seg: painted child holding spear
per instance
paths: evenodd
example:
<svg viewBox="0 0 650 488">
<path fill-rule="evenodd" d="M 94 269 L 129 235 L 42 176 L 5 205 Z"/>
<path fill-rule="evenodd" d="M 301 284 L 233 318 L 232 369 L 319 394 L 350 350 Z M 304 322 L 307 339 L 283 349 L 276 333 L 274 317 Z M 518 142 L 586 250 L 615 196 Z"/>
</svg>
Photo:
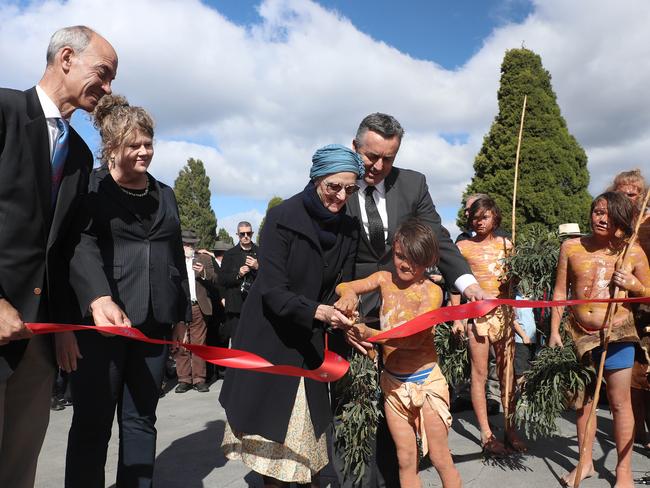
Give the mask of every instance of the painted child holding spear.
<svg viewBox="0 0 650 488">
<path fill-rule="evenodd" d="M 481 445 L 486 454 L 501 456 L 508 453 L 509 449 L 522 452 L 527 449 L 524 443 L 517 435 L 509 419 L 505 421 L 506 429 L 505 438 L 507 447 L 494 436 L 488 420 L 485 390 L 487 375 L 489 347 L 494 347 L 497 364 L 497 370 L 501 389 L 504 412 L 514 412 L 514 387 L 507 388 L 505 383 L 514 384 L 513 369 L 507 367 L 508 358 L 512 362 L 515 348 L 507 348 L 508 342 L 513 340 L 513 331 L 512 326 L 513 312 L 510 307 L 500 306 L 492 312 L 475 320 L 468 328 L 471 365 L 471 398 L 481 433 Z M 491 197 L 484 197 L 476 200 L 469 209 L 469 220 L 476 235 L 470 239 L 458 242 L 457 246 L 469 264 L 481 287 L 498 298 L 508 298 L 509 285 L 503 279 L 503 270 L 504 260 L 512 245 L 509 239 L 494 234 L 501 224 L 501 211 Z M 452 304 L 457 305 L 459 301 L 458 297 L 452 295 Z"/>
<path fill-rule="evenodd" d="M 639 245 L 634 243 L 629 247 L 625 263 L 618 263 L 626 247 L 626 239 L 632 235 L 634 212 L 631 202 L 621 193 L 605 192 L 592 202 L 590 218 L 592 233 L 587 236 L 565 241 L 560 249 L 553 299 L 560 300 L 568 298 L 580 299 L 610 298 L 613 286 L 634 296 L 650 296 L 650 272 L 647 258 Z M 588 303 L 571 307 L 569 316 L 570 330 L 573 336 L 579 358 L 590 352 L 594 361 L 598 364 L 604 323 L 609 322 L 609 349 L 604 366 L 604 377 L 607 382 L 607 395 L 613 416 L 614 434 L 618 458 L 616 473 L 616 488 L 633 488 L 631 461 L 634 425 L 630 394 L 631 369 L 634 361 L 634 345 L 638 340 L 632 312 L 628 304 L 613 308 L 614 312 L 607 322 L 607 304 L 597 303 Z M 583 458 L 580 481 L 595 474 L 592 458 L 592 448 L 596 430 L 594 422 L 587 428 L 592 399 L 586 399 L 587 403 L 578 409 L 577 427 L 578 439 Z M 559 329 L 564 307 L 554 307 L 552 311 L 550 346 L 562 346 Z M 563 477 L 563 485 L 573 487 L 576 483 L 576 468 Z"/>
<path fill-rule="evenodd" d="M 460 488 L 462 484 L 460 476 L 453 462 L 447 440 L 451 420 L 448 385 L 438 365 L 431 327 L 409 337 L 381 340 L 384 364 L 380 384 L 384 396 L 386 420 L 397 451 L 400 486 L 414 488 L 421 486 L 417 472 L 418 464 L 417 434 L 421 439 L 424 452 L 428 454 L 440 477 L 444 488 Z M 366 278 L 337 285 L 336 292 L 341 297 L 333 306 L 350 316 L 355 312 L 361 294 L 379 290 L 382 298 L 380 325 L 384 331 L 398 326 L 422 314 L 441 307 L 443 290 L 425 276 L 426 268 L 435 264 L 439 258 L 437 241 L 429 226 L 415 219 L 408 219 L 397 228 L 393 244 L 393 257 L 394 271 L 379 271 Z M 357 341 L 364 341 L 381 332 L 358 322 L 348 332 Z"/>
</svg>

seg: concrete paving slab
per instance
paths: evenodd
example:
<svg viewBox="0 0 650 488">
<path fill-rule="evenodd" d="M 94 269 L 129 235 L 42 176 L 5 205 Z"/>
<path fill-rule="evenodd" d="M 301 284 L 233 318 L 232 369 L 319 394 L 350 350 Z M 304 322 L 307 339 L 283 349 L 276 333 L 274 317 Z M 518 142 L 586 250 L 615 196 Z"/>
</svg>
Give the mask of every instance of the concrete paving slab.
<svg viewBox="0 0 650 488">
<path fill-rule="evenodd" d="M 190 391 L 184 394 L 169 393 L 160 400 L 158 411 L 158 434 L 155 484 L 156 488 L 225 488 L 262 487 L 261 478 L 241 463 L 226 460 L 219 448 L 225 425 L 225 414 L 218 401 L 221 381 L 212 385 L 209 394 Z M 559 423 L 561 436 L 530 443 L 530 451 L 526 455 L 501 461 L 483 459 L 478 442 L 478 429 L 472 412 L 463 412 L 455 416 L 448 441 L 466 488 L 504 488 L 509 487 L 544 488 L 558 486 L 560 477 L 576 463 L 578 449 L 575 431 L 575 414 L 569 412 Z M 50 424 L 39 463 L 36 488 L 58 488 L 63 486 L 66 441 L 73 410 L 69 407 L 62 411 L 52 412 Z M 611 435 L 612 423 L 611 412 L 600 408 L 594 455 L 597 476 L 580 484 L 585 488 L 601 488 L 614 486 L 613 472 L 616 462 L 616 452 Z M 117 455 L 117 427 L 115 423 L 108 453 L 106 468 L 106 486 L 113 487 L 115 482 Z M 633 456 L 633 467 L 635 478 L 640 477 L 650 470 L 649 453 L 635 444 Z M 436 470 L 430 467 L 420 472 L 424 487 L 441 487 Z M 329 468 L 323 477 L 322 486 L 339 487 L 332 472 Z M 490 417 L 497 427 L 502 425 L 500 417 Z"/>
</svg>

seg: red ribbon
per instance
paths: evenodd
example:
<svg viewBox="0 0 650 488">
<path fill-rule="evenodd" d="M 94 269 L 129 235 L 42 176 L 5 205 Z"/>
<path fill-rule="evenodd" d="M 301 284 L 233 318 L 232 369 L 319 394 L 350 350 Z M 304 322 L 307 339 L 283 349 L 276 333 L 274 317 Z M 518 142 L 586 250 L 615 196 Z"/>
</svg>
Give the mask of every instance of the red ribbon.
<svg viewBox="0 0 650 488">
<path fill-rule="evenodd" d="M 501 305 L 506 305 L 516 308 L 541 308 L 559 306 L 566 306 L 590 303 L 650 303 L 650 297 L 636 297 L 634 298 L 619 298 L 613 299 L 609 298 L 582 300 L 559 300 L 555 301 L 541 300 L 490 299 L 472 302 L 456 306 L 444 307 L 425 313 L 397 327 L 385 331 L 368 339 L 369 343 L 384 339 L 401 338 L 410 336 L 443 322 L 481 317 Z"/>
<path fill-rule="evenodd" d="M 309 378 L 321 382 L 333 382 L 344 376 L 349 367 L 349 363 L 339 355 L 326 349 L 323 362 L 319 368 L 312 370 L 286 365 L 276 365 L 257 355 L 246 351 L 194 344 L 189 344 L 149 338 L 136 328 L 109 326 L 102 327 L 48 323 L 26 323 L 27 327 L 35 334 L 59 333 L 57 332 L 90 330 L 106 333 L 154 344 L 164 344 L 184 347 L 208 362 L 225 367 L 255 371 L 265 373 Z M 650 303 L 650 297 L 632 298 L 545 301 L 502 299 L 492 299 L 472 302 L 457 306 L 445 307 L 423 314 L 399 326 L 381 333 L 371 338 L 368 342 L 375 342 L 381 339 L 401 338 L 410 336 L 443 322 L 481 317 L 501 305 L 508 305 L 514 308 L 539 308 L 574 305 L 590 303 Z"/>
<path fill-rule="evenodd" d="M 280 375 L 303 377 L 322 382 L 333 382 L 344 376 L 348 369 L 349 364 L 344 358 L 326 349 L 324 360 L 320 367 L 314 370 L 310 370 L 288 365 L 275 365 L 261 357 L 247 351 L 202 345 L 181 343 L 171 341 L 149 338 L 136 328 L 113 326 L 101 326 L 103 327 L 49 323 L 26 323 L 27 327 L 35 334 L 57 333 L 67 331 L 77 331 L 92 330 L 97 332 L 108 333 L 148 343 L 182 346 L 208 362 L 221 366 Z"/>
</svg>

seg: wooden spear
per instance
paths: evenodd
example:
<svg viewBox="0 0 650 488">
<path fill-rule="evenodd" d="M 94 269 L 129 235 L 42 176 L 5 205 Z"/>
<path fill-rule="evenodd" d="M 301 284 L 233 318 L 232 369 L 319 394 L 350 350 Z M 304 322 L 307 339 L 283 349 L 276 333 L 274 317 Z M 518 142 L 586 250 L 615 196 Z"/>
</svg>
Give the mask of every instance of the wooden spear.
<svg viewBox="0 0 650 488">
<path fill-rule="evenodd" d="M 580 446 L 579 459 L 573 486 L 579 488 L 586 450 L 586 439 L 589 434 L 595 415 L 598 404 L 604 372 L 604 365 L 607 354 L 610 334 L 612 317 L 616 315 L 620 304 L 609 303 L 607 308 L 603 326 L 605 331 L 603 341 L 601 348 L 602 349 L 596 382 L 596 387 L 592 403 L 586 425 L 584 437 Z M 642 210 L 636 222 L 633 234 L 628 241 L 625 247 L 621 258 L 617 264 L 616 269 L 622 269 L 629 251 L 636 241 L 638 237 L 640 226 L 643 220 L 644 214 Z M 646 192 L 641 210 L 647 207 L 650 196 L 650 192 Z M 615 286 L 611 297 L 617 297 L 620 290 L 618 286 Z"/>
<path fill-rule="evenodd" d="M 508 333 L 505 351 L 506 355 L 506 360 L 505 371 L 506 375 L 504 412 L 504 423 L 505 427 L 504 432 L 504 442 L 508 442 L 507 436 L 510 428 L 510 394 L 512 387 L 512 377 L 514 376 L 513 365 L 513 348 L 514 337 Z M 521 114 L 516 154 L 512 205 L 511 232 L 512 252 L 514 252 L 516 233 L 516 203 L 518 183 L 518 171 L 525 115 L 527 100 L 527 95 L 525 95 Z M 514 330 L 514 325 L 512 322 L 508 325 Z M 510 295 L 514 298 L 512 291 L 512 280 L 511 282 L 511 291 Z M 514 310 L 510 320 L 514 321 Z"/>
</svg>

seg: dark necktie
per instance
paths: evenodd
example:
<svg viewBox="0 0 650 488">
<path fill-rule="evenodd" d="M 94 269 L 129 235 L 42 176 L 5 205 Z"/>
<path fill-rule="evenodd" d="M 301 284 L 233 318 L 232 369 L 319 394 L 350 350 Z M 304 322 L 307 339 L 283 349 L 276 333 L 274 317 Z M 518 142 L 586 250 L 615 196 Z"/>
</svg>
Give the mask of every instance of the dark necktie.
<svg viewBox="0 0 650 488">
<path fill-rule="evenodd" d="M 61 118 L 57 118 L 56 121 L 59 133 L 54 145 L 51 165 L 52 163 L 52 189 L 51 193 L 52 199 L 52 206 L 55 207 L 58 192 L 62 179 L 64 166 L 68 153 L 68 145 L 69 127 L 67 122 Z"/>
<path fill-rule="evenodd" d="M 365 190 L 365 208 L 368 221 L 368 233 L 371 246 L 374 249 L 378 256 L 383 256 L 385 249 L 384 224 L 378 211 L 373 195 L 375 188 L 374 186 L 367 186 Z"/>
</svg>

